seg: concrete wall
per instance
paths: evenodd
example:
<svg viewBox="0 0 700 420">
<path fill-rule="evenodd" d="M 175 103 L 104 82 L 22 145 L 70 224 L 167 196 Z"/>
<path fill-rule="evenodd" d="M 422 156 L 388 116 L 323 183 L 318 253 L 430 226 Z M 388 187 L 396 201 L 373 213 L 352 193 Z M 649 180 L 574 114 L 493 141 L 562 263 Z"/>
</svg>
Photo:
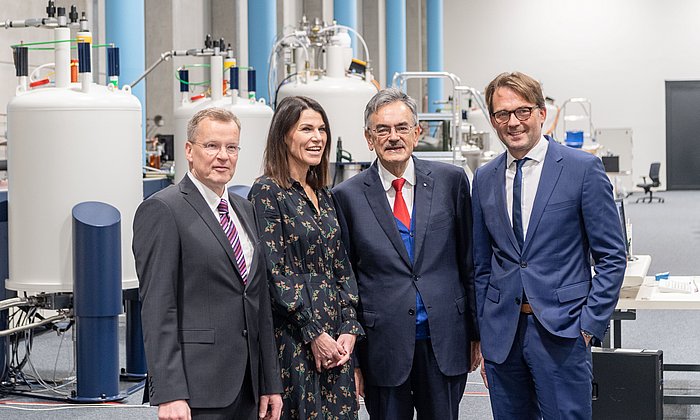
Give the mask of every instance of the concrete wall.
<svg viewBox="0 0 700 420">
<path fill-rule="evenodd" d="M 212 32 L 212 3 L 208 0 L 189 1 L 183 0 L 173 0 L 168 2 L 145 1 L 146 39 L 146 66 L 158 60 L 163 52 L 175 49 L 203 48 L 206 34 L 211 33 L 215 40 L 223 35 Z M 147 100 L 146 115 L 148 120 L 158 115 L 163 116 L 165 124 L 157 132 L 165 134 L 174 134 L 175 128 L 173 114 L 174 106 L 180 100 L 179 85 L 175 77 L 176 68 L 186 64 L 202 64 L 208 61 L 202 58 L 175 57 L 156 68 L 147 78 Z M 195 82 L 208 80 L 209 76 L 203 69 L 190 69 L 190 81 Z"/>
</svg>

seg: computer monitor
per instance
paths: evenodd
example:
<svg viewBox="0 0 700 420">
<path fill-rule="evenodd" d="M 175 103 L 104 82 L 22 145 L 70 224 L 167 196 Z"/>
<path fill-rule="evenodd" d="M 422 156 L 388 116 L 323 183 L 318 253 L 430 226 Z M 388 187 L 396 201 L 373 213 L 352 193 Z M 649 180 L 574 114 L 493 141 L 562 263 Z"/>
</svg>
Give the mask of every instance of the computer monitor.
<svg viewBox="0 0 700 420">
<path fill-rule="evenodd" d="M 628 260 L 631 260 L 632 258 L 630 246 L 631 245 L 627 234 L 626 219 L 624 205 L 624 199 L 619 198 L 615 199 L 616 207 L 618 212 L 619 220 L 625 245 L 626 255 Z"/>
</svg>

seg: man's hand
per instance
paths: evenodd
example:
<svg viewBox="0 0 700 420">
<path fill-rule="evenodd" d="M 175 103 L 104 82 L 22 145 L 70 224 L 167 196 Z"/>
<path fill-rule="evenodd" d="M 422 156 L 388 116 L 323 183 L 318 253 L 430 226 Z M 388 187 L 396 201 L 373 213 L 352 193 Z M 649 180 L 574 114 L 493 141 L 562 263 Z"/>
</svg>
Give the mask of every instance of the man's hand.
<svg viewBox="0 0 700 420">
<path fill-rule="evenodd" d="M 360 368 L 356 368 L 355 367 L 354 372 L 356 391 L 356 396 L 359 407 L 360 401 L 359 402 L 360 397 L 365 397 L 364 390 L 364 381 L 362 373 Z"/>
<path fill-rule="evenodd" d="M 259 405 L 259 411 L 258 415 L 259 419 L 268 420 L 279 420 L 281 415 L 281 411 L 283 403 L 282 400 L 281 395 L 277 394 L 271 394 L 267 395 L 261 395 Z"/>
<path fill-rule="evenodd" d="M 355 342 L 356 340 L 356 336 L 351 334 L 341 334 L 336 342 L 344 349 L 345 353 L 341 359 L 337 361 L 333 367 L 337 366 L 341 366 L 349 361 L 353 351 Z"/>
<path fill-rule="evenodd" d="M 481 367 L 480 365 L 482 379 L 485 386 L 488 390 L 489 384 L 488 386 L 488 381 L 486 373 L 485 365 L 483 357 L 481 357 Z"/>
<path fill-rule="evenodd" d="M 189 406 L 186 400 L 176 400 L 165 403 L 160 404 L 158 407 L 158 420 L 191 420 L 191 415 Z"/>
<path fill-rule="evenodd" d="M 325 332 L 315 338 L 311 343 L 311 349 L 315 360 L 316 370 L 320 373 L 324 369 L 328 369 L 336 366 L 338 361 L 342 359 L 346 352 L 344 348 L 329 335 Z"/>
<path fill-rule="evenodd" d="M 593 337 L 592 335 L 588 334 L 584 331 L 582 329 L 581 333 L 584 339 L 586 347 L 588 347 Z"/>
<path fill-rule="evenodd" d="M 482 357 L 480 349 L 480 341 L 471 341 L 471 351 L 470 355 L 471 365 L 469 371 L 470 373 L 476 370 L 479 366 L 481 362 Z"/>
</svg>

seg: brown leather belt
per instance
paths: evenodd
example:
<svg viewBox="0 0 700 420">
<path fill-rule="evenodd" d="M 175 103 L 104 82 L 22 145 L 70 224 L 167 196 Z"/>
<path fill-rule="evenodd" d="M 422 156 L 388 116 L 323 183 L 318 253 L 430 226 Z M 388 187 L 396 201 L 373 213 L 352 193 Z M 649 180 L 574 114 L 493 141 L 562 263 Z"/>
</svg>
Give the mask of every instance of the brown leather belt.
<svg viewBox="0 0 700 420">
<path fill-rule="evenodd" d="M 528 303 L 524 303 L 521 305 L 520 312 L 520 313 L 525 314 L 529 314 L 527 315 L 533 314 L 533 311 L 531 305 Z"/>
</svg>

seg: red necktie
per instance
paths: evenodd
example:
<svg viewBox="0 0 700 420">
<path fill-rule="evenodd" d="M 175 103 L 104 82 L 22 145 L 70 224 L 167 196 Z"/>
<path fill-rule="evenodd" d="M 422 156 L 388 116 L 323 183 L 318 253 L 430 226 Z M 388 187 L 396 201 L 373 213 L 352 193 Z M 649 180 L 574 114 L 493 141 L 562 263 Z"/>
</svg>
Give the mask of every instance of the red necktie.
<svg viewBox="0 0 700 420">
<path fill-rule="evenodd" d="M 246 284 L 248 275 L 245 259 L 237 230 L 233 221 L 229 216 L 228 205 L 225 199 L 222 198 L 217 208 L 220 216 L 220 223 L 233 248 L 234 255 L 238 268 L 243 280 L 243 284 Z"/>
<path fill-rule="evenodd" d="M 395 190 L 396 194 L 394 202 L 393 211 L 394 216 L 400 221 L 410 230 L 410 216 L 407 207 L 402 194 L 402 188 L 406 180 L 403 178 L 398 178 L 392 181 L 392 186 Z"/>
</svg>

